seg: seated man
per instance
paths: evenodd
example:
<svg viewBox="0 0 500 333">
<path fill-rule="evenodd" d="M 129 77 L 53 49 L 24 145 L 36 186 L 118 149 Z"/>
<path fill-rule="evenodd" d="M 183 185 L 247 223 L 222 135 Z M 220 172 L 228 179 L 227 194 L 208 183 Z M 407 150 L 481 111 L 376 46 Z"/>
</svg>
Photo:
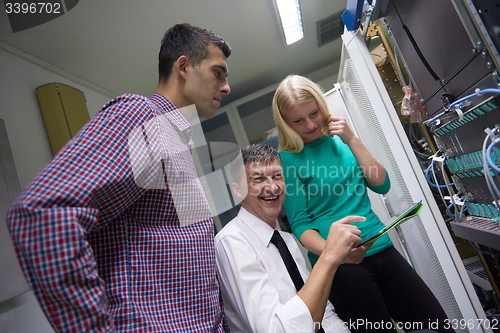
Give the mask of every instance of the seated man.
<svg viewBox="0 0 500 333">
<path fill-rule="evenodd" d="M 295 240 L 290 234 L 276 231 L 276 220 L 281 209 L 285 194 L 285 187 L 279 153 L 270 146 L 257 144 L 241 149 L 245 170 L 231 170 L 234 181 L 232 185 L 235 195 L 242 199 L 241 208 L 237 216 L 224 227 L 215 237 L 216 257 L 225 311 L 232 332 L 258 333 L 291 332 L 349 332 L 347 324 L 340 320 L 327 300 L 334 274 L 347 255 L 359 242 L 360 230 L 348 223 L 365 220 L 359 216 L 349 216 L 332 224 L 324 250 L 322 254 L 309 275 L 306 267 L 305 260 Z M 293 257 L 292 264 L 287 263 L 280 253 L 284 251 L 275 239 L 281 236 Z M 298 278 L 287 271 L 287 266 L 293 266 L 295 260 Z"/>
</svg>

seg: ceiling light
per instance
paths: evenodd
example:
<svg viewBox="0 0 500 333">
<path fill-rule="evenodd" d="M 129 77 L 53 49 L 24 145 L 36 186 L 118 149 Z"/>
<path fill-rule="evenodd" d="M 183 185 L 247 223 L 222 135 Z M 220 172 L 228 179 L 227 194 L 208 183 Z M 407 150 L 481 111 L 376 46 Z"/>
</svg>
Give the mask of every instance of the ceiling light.
<svg viewBox="0 0 500 333">
<path fill-rule="evenodd" d="M 286 44 L 290 45 L 296 42 L 304 37 L 301 14 L 300 9 L 299 0 L 276 0 L 276 2 L 281 21 L 282 26 L 285 37 Z"/>
</svg>

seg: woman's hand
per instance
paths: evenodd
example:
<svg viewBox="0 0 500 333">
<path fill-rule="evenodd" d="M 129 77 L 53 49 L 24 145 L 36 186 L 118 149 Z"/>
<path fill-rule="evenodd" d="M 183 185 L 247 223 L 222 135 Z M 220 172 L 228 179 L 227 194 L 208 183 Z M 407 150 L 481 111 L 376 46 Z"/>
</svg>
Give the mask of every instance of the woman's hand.
<svg viewBox="0 0 500 333">
<path fill-rule="evenodd" d="M 348 145 L 355 157 L 368 183 L 375 186 L 384 184 L 386 175 L 386 171 L 382 164 L 370 153 L 358 137 L 352 131 L 344 118 L 339 117 L 332 115 L 330 115 L 327 120 L 328 130 L 330 136 L 338 135 L 344 143 Z"/>
<path fill-rule="evenodd" d="M 344 118 L 338 117 L 331 114 L 327 119 L 328 131 L 329 135 L 333 137 L 334 135 L 338 135 L 346 145 L 347 143 L 349 146 L 353 139 L 357 139 L 357 138 L 352 131 Z"/>
</svg>

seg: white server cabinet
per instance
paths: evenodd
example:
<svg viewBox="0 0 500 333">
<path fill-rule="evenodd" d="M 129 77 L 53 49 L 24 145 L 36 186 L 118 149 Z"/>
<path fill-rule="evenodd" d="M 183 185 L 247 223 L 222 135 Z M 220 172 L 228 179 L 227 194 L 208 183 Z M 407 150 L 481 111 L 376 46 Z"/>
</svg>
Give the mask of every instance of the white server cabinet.
<svg viewBox="0 0 500 333">
<path fill-rule="evenodd" d="M 390 192 L 381 199 L 389 215 L 402 211 L 412 203 L 421 200 L 426 205 L 420 216 L 398 227 L 397 234 L 401 251 L 434 293 L 442 305 L 451 321 L 471 324 L 458 325 L 456 332 L 491 332 L 490 328 L 481 326 L 486 317 L 433 196 L 408 140 L 388 94 L 373 62 L 362 36 L 354 32 L 345 32 L 343 36 L 343 52 L 338 79 L 338 91 L 326 97 L 333 108 L 345 107 L 346 113 L 351 120 L 355 131 L 367 147 L 387 168 L 392 184 Z"/>
</svg>

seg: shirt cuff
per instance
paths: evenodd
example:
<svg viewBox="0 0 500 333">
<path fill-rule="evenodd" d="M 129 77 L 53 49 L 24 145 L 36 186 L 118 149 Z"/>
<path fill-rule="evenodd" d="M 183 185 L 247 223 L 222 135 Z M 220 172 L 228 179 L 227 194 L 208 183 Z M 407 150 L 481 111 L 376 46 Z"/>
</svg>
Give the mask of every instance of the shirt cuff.
<svg viewBox="0 0 500 333">
<path fill-rule="evenodd" d="M 290 333 L 307 332 L 307 333 L 314 332 L 313 320 L 308 308 L 303 301 L 299 296 L 296 295 L 287 302 L 277 310 L 276 315 L 280 320 L 286 333 Z M 319 324 L 315 324 L 319 327 Z"/>
</svg>

